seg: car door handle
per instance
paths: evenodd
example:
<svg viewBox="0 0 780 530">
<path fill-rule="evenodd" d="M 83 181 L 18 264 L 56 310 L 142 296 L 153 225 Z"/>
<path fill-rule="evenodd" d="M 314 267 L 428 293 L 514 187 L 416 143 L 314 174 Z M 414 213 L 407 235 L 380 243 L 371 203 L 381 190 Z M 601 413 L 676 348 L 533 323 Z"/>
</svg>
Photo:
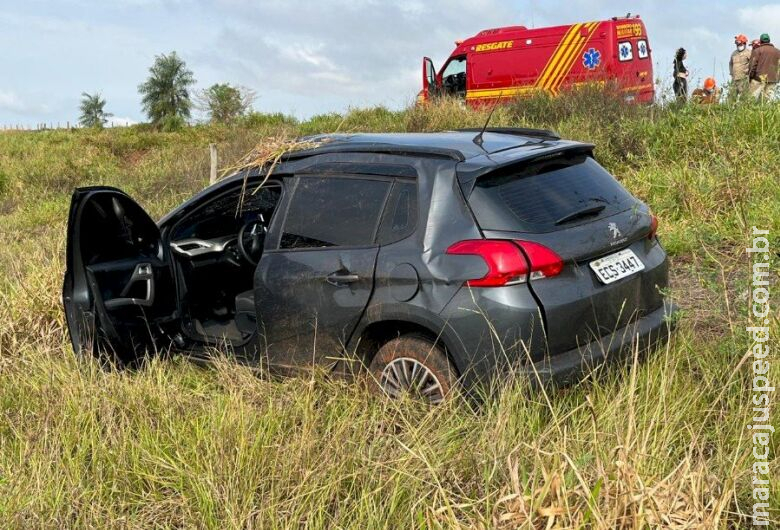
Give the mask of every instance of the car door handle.
<svg viewBox="0 0 780 530">
<path fill-rule="evenodd" d="M 123 290 L 120 297 L 104 301 L 104 306 L 108 309 L 114 309 L 120 307 L 131 305 L 140 306 L 151 306 L 154 302 L 154 295 L 153 270 L 151 264 L 147 263 L 138 263 L 129 281 Z M 146 293 L 144 298 L 134 298 L 126 296 L 129 292 L 132 285 L 140 281 L 145 281 Z"/>
<path fill-rule="evenodd" d="M 335 286 L 339 286 L 352 283 L 359 281 L 360 277 L 356 274 L 344 273 L 333 273 L 328 275 L 326 279 L 328 283 Z"/>
</svg>

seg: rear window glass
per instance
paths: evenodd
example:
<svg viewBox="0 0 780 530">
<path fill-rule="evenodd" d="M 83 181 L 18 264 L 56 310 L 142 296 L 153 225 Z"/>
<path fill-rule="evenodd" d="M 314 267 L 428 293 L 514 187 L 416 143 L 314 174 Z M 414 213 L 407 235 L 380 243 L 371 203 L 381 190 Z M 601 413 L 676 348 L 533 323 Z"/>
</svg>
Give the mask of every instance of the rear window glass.
<svg viewBox="0 0 780 530">
<path fill-rule="evenodd" d="M 646 40 L 642 39 L 637 41 L 637 47 L 638 57 L 641 59 L 645 59 L 649 57 L 649 48 Z"/>
<path fill-rule="evenodd" d="M 620 42 L 618 45 L 618 53 L 619 61 L 624 62 L 633 60 L 633 50 L 632 45 L 630 41 Z"/>
<path fill-rule="evenodd" d="M 482 229 L 517 231 L 546 231 L 608 216 L 631 207 L 636 201 L 614 178 L 591 157 L 584 155 L 565 155 L 539 161 L 479 178 L 469 198 L 469 203 Z"/>
<path fill-rule="evenodd" d="M 301 177 L 296 187 L 287 214 L 279 248 L 286 249 L 349 246 L 361 246 L 373 244 L 379 220 L 390 186 L 390 182 L 378 180 L 366 180 L 355 178 L 319 177 Z"/>
</svg>

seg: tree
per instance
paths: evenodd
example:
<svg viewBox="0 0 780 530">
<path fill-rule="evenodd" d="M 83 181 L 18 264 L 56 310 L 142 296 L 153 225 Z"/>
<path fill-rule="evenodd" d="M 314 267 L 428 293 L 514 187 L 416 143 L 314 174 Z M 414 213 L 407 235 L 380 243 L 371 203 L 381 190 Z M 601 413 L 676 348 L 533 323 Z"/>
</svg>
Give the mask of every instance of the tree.
<svg viewBox="0 0 780 530">
<path fill-rule="evenodd" d="M 163 54 L 155 57 L 155 62 L 149 70 L 150 74 L 149 78 L 137 88 L 142 96 L 142 103 L 144 110 L 153 124 L 160 126 L 167 127 L 181 123 L 190 117 L 191 102 L 189 89 L 195 82 L 193 72 L 187 68 L 185 62 L 174 52 L 168 55 Z"/>
<path fill-rule="evenodd" d="M 99 93 L 89 94 L 83 91 L 80 107 L 81 114 L 79 118 L 80 125 L 84 127 L 91 127 L 102 128 L 113 114 L 105 112 L 104 108 L 107 101 L 101 97 Z"/>
<path fill-rule="evenodd" d="M 255 100 L 256 96 L 254 91 L 245 87 L 235 86 L 225 83 L 221 84 L 217 83 L 206 89 L 199 91 L 196 96 L 196 101 L 199 108 L 207 113 L 211 122 L 224 123 L 228 123 L 246 114 Z"/>
</svg>

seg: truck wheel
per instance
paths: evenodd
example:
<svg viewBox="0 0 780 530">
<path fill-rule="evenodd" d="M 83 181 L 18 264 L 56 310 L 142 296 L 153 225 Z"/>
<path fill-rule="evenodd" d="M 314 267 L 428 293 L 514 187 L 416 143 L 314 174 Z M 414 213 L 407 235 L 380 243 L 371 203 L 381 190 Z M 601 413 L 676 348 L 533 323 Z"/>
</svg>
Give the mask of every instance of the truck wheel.
<svg viewBox="0 0 780 530">
<path fill-rule="evenodd" d="M 434 404 L 439 404 L 457 384 L 456 370 L 449 361 L 443 349 L 428 338 L 419 334 L 407 334 L 391 340 L 380 347 L 369 366 L 369 371 L 375 387 L 389 397 L 396 399 L 406 395 Z"/>
</svg>

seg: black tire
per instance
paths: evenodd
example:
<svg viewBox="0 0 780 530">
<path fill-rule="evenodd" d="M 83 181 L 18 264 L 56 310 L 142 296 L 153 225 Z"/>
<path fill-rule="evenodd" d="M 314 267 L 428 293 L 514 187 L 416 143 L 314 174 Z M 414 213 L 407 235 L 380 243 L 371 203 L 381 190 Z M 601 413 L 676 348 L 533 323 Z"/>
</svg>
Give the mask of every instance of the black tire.
<svg viewBox="0 0 780 530">
<path fill-rule="evenodd" d="M 440 403 L 457 385 L 457 372 L 448 359 L 443 348 L 424 335 L 412 333 L 391 340 L 380 347 L 369 366 L 369 372 L 374 389 L 392 398 L 399 398 L 404 394 L 410 394 L 414 397 L 435 404 Z"/>
</svg>

